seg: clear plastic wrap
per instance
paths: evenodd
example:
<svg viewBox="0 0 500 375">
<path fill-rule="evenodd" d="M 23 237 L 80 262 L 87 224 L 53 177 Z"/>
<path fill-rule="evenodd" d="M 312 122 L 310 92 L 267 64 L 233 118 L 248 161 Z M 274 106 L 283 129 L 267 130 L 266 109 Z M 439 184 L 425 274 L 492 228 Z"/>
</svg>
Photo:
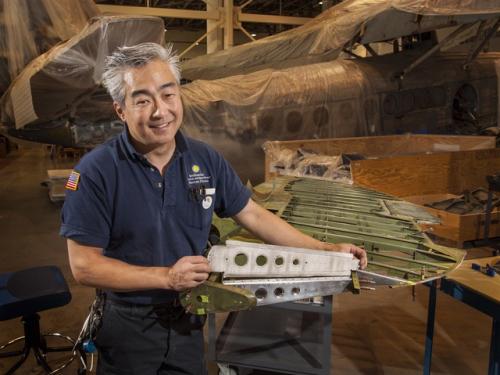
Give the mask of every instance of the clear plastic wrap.
<svg viewBox="0 0 500 375">
<path fill-rule="evenodd" d="M 188 79 L 213 79 L 256 70 L 273 67 L 278 63 L 280 67 L 293 66 L 295 60 L 300 59 L 300 65 L 308 63 L 334 59 L 338 56 L 344 44 L 352 38 L 359 30 L 362 23 L 389 8 L 388 2 L 384 0 L 348 0 L 327 10 L 304 25 L 287 31 L 226 50 L 192 59 L 183 63 L 183 76 Z"/>
<path fill-rule="evenodd" d="M 263 147 L 268 163 L 269 172 L 281 175 L 301 177 L 305 176 L 330 180 L 343 181 L 341 182 L 352 183 L 349 166 L 350 160 L 349 156 L 340 154 L 336 155 L 328 155 L 320 154 L 314 151 L 302 148 L 294 149 L 279 146 L 277 142 L 266 142 Z"/>
<path fill-rule="evenodd" d="M 105 58 L 119 46 L 137 44 L 145 41 L 163 43 L 164 29 L 163 21 L 159 18 L 143 16 L 101 16 L 93 18 L 81 31 L 66 42 L 59 44 L 35 59 L 20 73 L 2 98 L 2 122 L 15 125 L 18 130 L 30 124 L 42 123 L 58 119 L 64 116 L 91 122 L 106 119 L 111 122 L 115 118 L 110 98 L 100 86 L 102 72 Z"/>
<path fill-rule="evenodd" d="M 192 59 L 183 64 L 183 76 L 188 79 L 213 79 L 270 68 L 281 68 L 325 61 L 335 59 L 347 44 L 360 38 L 362 43 L 386 40 L 411 34 L 464 23 L 472 22 L 470 15 L 485 17 L 500 13 L 500 6 L 497 1 L 484 0 L 346 0 L 341 3 L 328 9 L 307 23 L 297 28 L 223 51 Z M 436 17 L 426 17 L 416 23 L 416 15 L 427 15 Z"/>
<path fill-rule="evenodd" d="M 280 70 L 267 70 L 251 73 L 245 76 L 235 76 L 213 81 L 198 80 L 184 86 L 182 92 L 185 109 L 185 124 L 194 126 L 190 131 L 198 131 L 200 137 L 218 136 L 222 134 L 243 144 L 261 143 L 269 139 L 303 139 L 369 135 L 371 110 L 366 108 L 373 103 L 365 103 L 373 93 L 364 71 L 351 61 L 336 61 L 329 63 L 322 63 L 306 67 L 296 67 Z M 340 114 L 339 118 L 333 118 L 332 111 Z M 332 121 L 338 123 L 332 127 Z"/>
<path fill-rule="evenodd" d="M 394 7 L 403 11 L 423 15 L 470 15 L 479 14 L 500 13 L 500 5 L 498 1 L 492 0 L 421 0 L 417 1 L 413 0 L 396 0 L 398 1 L 393 1 Z"/>
<path fill-rule="evenodd" d="M 0 95 L 6 90 L 10 83 L 24 68 L 28 63 L 57 44 L 70 38 L 78 33 L 87 23 L 89 19 L 97 15 L 99 11 L 92 0 L 0 0 L 0 23 L 1 27 L 0 38 L 0 83 Z"/>
</svg>

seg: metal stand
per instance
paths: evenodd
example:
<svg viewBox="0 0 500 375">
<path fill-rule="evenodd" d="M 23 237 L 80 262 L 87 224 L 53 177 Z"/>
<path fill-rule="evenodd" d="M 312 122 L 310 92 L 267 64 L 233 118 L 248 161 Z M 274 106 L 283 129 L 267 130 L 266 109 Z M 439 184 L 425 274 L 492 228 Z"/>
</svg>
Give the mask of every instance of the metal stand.
<svg viewBox="0 0 500 375">
<path fill-rule="evenodd" d="M 74 341 L 69 337 L 57 333 L 53 333 L 42 335 L 40 331 L 38 314 L 33 314 L 22 318 L 25 335 L 12 340 L 0 347 L 0 358 L 16 357 L 20 356 L 19 360 L 4 374 L 7 375 L 13 374 L 28 358 L 30 352 L 32 350 L 38 364 L 42 367 L 45 373 L 50 374 L 56 374 L 68 366 L 77 356 L 82 354 L 73 350 Z M 55 352 L 73 352 L 70 358 L 56 368 L 53 369 L 48 363 L 47 354 Z M 67 346 L 51 347 L 47 345 L 46 337 L 56 337 L 62 339 L 71 344 Z M 1 352 L 15 343 L 24 340 L 24 345 L 22 349 L 9 352 Z"/>
<path fill-rule="evenodd" d="M 487 203 L 485 211 L 484 236 L 484 242 L 488 245 L 495 246 L 494 255 L 498 253 L 498 242 L 494 241 L 490 241 L 489 237 L 489 233 L 491 221 L 492 205 L 493 192 L 500 192 L 500 175 L 490 175 L 486 177 L 488 184 L 488 196 Z"/>
<path fill-rule="evenodd" d="M 434 280 L 426 285 L 430 286 L 429 297 L 428 311 L 427 326 L 425 347 L 424 360 L 424 375 L 428 375 L 430 374 L 432 354 L 434 328 L 436 301 L 437 287 L 436 289 L 437 282 Z"/>
<path fill-rule="evenodd" d="M 235 374 L 258 374 L 260 370 L 291 374 L 330 375 L 331 349 L 332 296 L 324 297 L 322 304 L 310 303 L 285 303 L 259 307 L 252 311 L 245 311 L 229 314 L 217 339 L 216 334 L 215 314 L 208 314 L 208 355 L 210 360 L 231 366 Z"/>
</svg>

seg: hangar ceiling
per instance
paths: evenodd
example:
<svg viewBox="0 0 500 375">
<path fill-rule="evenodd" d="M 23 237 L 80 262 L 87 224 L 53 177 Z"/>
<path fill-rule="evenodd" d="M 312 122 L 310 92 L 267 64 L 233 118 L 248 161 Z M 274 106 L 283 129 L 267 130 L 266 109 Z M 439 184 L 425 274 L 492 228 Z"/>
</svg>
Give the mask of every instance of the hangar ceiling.
<svg viewBox="0 0 500 375">
<path fill-rule="evenodd" d="M 316 16 L 325 9 L 341 1 L 341 0 L 251 0 L 234 0 L 234 7 L 244 7 L 245 14 L 255 14 L 279 16 L 294 17 L 304 17 L 311 18 Z M 148 7 L 162 9 L 195 10 L 202 11 L 207 9 L 207 1 L 199 0 L 95 0 L 96 4 L 101 5 L 112 5 L 142 7 Z M 199 19 L 191 19 L 171 18 L 163 17 L 167 28 L 171 30 L 193 31 L 206 30 L 206 21 Z M 245 29 L 252 33 L 269 35 L 286 30 L 295 26 L 282 24 L 266 23 L 244 22 Z M 221 6 L 224 0 L 220 0 Z"/>
</svg>

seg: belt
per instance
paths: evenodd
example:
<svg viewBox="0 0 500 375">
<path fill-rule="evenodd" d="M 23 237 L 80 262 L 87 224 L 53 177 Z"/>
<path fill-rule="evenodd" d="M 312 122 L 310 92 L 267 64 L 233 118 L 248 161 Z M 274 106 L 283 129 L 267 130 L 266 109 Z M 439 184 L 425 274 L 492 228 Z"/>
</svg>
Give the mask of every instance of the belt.
<svg viewBox="0 0 500 375">
<path fill-rule="evenodd" d="M 158 304 L 140 304 L 109 298 L 105 302 L 127 313 L 137 314 L 142 317 L 149 316 L 153 318 L 162 326 L 169 329 L 171 328 L 179 332 L 185 332 L 182 334 L 186 334 L 194 330 L 198 330 L 202 329 L 206 318 L 200 316 L 192 315 L 186 312 L 178 299 L 173 300 Z"/>
<path fill-rule="evenodd" d="M 136 308 L 140 309 L 142 308 L 146 309 L 157 308 L 175 308 L 181 306 L 180 301 L 176 299 L 162 303 L 152 304 L 142 304 L 134 303 L 122 300 L 113 299 L 111 298 L 107 298 L 106 302 L 113 304 L 117 306 L 120 306 L 132 308 Z"/>
</svg>

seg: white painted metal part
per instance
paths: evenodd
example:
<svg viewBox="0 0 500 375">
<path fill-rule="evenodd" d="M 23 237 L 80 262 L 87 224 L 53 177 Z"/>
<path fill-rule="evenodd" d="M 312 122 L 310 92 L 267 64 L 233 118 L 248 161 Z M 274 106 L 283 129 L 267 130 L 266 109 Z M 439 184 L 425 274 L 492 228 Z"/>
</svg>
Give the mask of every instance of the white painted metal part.
<svg viewBox="0 0 500 375">
<path fill-rule="evenodd" d="M 213 246 L 208 256 L 209 262 L 213 272 L 222 272 L 225 278 L 236 277 L 302 277 L 325 276 L 350 276 L 352 270 L 359 269 L 359 260 L 349 253 L 344 253 L 262 244 L 232 241 L 226 241 L 226 246 Z"/>
</svg>

